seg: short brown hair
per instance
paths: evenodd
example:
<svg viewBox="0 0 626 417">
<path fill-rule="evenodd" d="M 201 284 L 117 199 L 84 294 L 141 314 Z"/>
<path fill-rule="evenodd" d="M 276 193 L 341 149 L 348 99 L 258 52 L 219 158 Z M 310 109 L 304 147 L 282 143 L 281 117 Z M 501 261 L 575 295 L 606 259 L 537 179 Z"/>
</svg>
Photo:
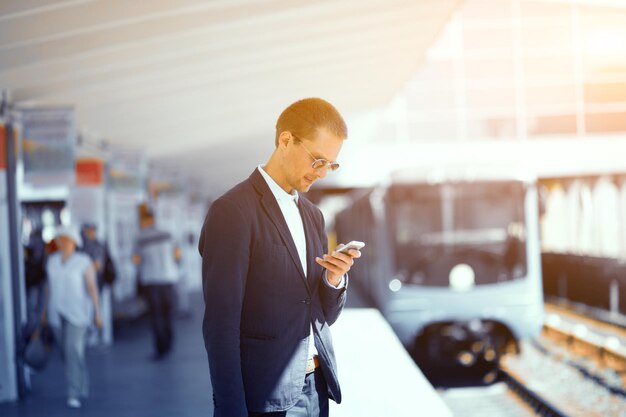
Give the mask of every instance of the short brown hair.
<svg viewBox="0 0 626 417">
<path fill-rule="evenodd" d="M 144 202 L 138 205 L 138 211 L 139 219 L 140 221 L 147 220 L 153 220 L 154 218 L 154 214 L 147 202 Z"/>
<path fill-rule="evenodd" d="M 300 137 L 309 137 L 313 135 L 318 128 L 325 128 L 339 137 L 343 138 L 347 138 L 347 126 L 343 118 L 336 108 L 331 104 L 324 100 L 319 98 L 307 98 L 295 102 L 286 108 L 279 117 L 276 124 L 276 130 L 275 145 L 278 146 L 278 139 L 280 134 L 285 131 L 289 131 Z"/>
</svg>

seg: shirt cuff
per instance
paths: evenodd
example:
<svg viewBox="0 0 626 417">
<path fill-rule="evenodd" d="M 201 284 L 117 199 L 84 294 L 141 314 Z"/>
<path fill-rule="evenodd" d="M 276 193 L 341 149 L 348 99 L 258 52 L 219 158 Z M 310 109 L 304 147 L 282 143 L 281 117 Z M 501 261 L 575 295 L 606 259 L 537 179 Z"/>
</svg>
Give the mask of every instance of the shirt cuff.
<svg viewBox="0 0 626 417">
<path fill-rule="evenodd" d="M 331 288 L 338 289 L 344 288 L 345 286 L 346 279 L 345 278 L 345 273 L 341 278 L 341 280 L 337 286 L 330 284 L 327 278 L 327 272 L 325 269 L 323 276 L 324 283 Z"/>
</svg>

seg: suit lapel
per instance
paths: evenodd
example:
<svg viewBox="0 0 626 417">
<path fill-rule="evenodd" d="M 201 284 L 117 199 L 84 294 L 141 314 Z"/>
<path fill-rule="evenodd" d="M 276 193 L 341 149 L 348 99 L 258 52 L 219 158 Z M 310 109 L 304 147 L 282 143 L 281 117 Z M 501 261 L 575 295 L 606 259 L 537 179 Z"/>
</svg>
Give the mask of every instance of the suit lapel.
<svg viewBox="0 0 626 417">
<path fill-rule="evenodd" d="M 310 292 L 308 285 L 295 244 L 281 210 L 275 198 L 261 174 L 256 169 L 250 177 L 254 186 L 261 195 L 261 205 L 268 216 L 274 224 L 287 248 L 291 258 L 295 265 L 309 292 Z M 308 241 L 307 230 L 305 226 L 305 236 L 307 236 L 307 252 L 308 250 Z M 307 268 L 309 267 L 307 255 Z"/>
<path fill-rule="evenodd" d="M 321 256 L 324 254 L 317 253 L 320 246 L 316 239 L 317 235 L 315 226 L 311 218 L 309 211 L 305 207 L 305 203 L 300 195 L 298 207 L 303 223 L 305 233 L 307 253 L 306 259 L 307 261 L 307 280 L 312 287 L 315 275 L 314 271 L 317 270 L 318 265 L 315 261 L 315 256 Z"/>
</svg>

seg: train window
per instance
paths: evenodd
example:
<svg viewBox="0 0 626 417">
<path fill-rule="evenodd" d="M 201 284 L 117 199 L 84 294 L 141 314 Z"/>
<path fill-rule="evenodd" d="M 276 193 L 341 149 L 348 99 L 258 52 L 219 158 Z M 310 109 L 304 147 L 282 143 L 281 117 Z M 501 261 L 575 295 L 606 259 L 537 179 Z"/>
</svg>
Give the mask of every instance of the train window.
<svg viewBox="0 0 626 417">
<path fill-rule="evenodd" d="M 396 205 L 396 237 L 398 242 L 402 244 L 410 244 L 412 241 L 421 236 L 429 236 L 431 233 L 439 231 L 442 223 L 442 212 L 441 201 L 433 198 L 432 200 L 418 201 L 407 200 Z"/>
<path fill-rule="evenodd" d="M 524 212 L 525 188 L 522 182 L 484 182 L 404 185 L 392 187 L 388 197 L 388 207 L 395 237 L 395 263 L 407 282 L 418 285 L 448 286 L 450 272 L 456 265 L 467 264 L 474 270 L 476 285 L 521 278 L 526 275 L 525 222 Z"/>
</svg>

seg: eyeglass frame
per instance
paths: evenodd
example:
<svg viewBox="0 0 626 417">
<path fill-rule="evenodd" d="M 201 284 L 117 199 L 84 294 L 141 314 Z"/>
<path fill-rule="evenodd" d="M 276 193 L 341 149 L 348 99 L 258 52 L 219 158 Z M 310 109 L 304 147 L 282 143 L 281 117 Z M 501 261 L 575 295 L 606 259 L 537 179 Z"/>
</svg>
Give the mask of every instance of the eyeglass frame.
<svg viewBox="0 0 626 417">
<path fill-rule="evenodd" d="M 290 132 L 291 136 L 296 140 L 299 141 L 302 146 L 308 154 L 313 160 L 312 165 L 311 163 L 311 168 L 317 170 L 323 168 L 329 169 L 333 172 L 340 168 L 340 164 L 336 161 L 330 161 L 324 158 L 316 158 L 308 149 L 303 143 L 303 139 L 294 134 Z M 315 165 L 319 163 L 324 164 L 317 167 Z"/>
</svg>

